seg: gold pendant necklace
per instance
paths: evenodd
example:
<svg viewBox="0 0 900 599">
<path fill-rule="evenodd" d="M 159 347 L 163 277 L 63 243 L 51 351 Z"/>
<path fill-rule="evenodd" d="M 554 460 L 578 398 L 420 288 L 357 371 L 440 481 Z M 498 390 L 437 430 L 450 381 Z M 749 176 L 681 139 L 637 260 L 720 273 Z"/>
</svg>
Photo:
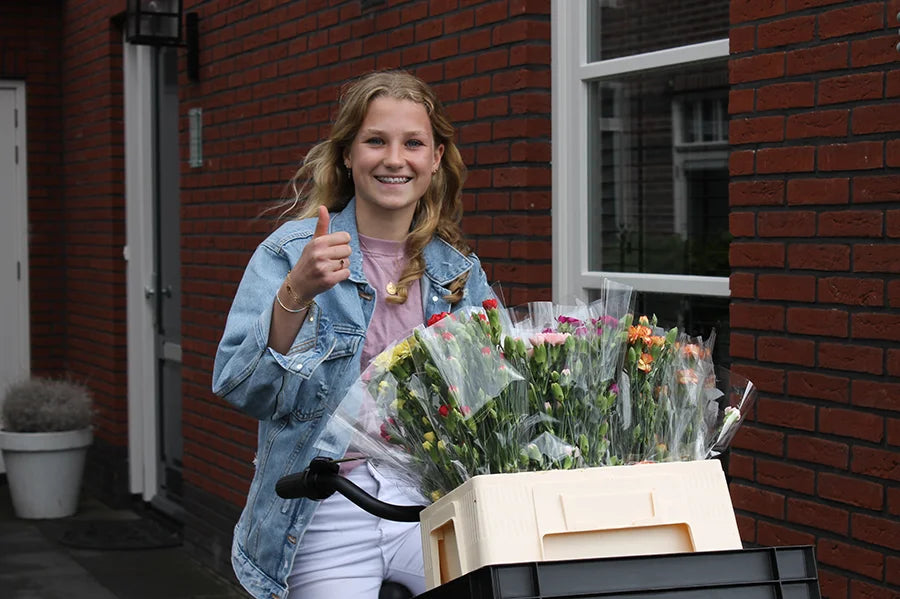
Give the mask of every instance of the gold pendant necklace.
<svg viewBox="0 0 900 599">
<path fill-rule="evenodd" d="M 391 296 L 396 296 L 398 292 L 398 287 L 394 282 L 389 280 L 385 285 L 384 288 L 387 294 Z M 365 255 L 369 255 L 371 252 L 360 235 L 360 247 L 364 254 Z M 396 266 L 398 262 L 396 257 L 394 261 Z"/>
</svg>

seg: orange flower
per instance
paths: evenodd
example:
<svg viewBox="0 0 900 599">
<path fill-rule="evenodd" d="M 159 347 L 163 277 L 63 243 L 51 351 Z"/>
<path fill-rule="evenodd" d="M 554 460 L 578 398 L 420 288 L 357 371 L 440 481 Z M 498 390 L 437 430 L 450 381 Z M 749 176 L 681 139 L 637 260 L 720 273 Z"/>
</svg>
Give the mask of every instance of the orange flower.
<svg viewBox="0 0 900 599">
<path fill-rule="evenodd" d="M 665 343 L 665 336 L 651 336 L 649 341 L 649 345 L 657 347 L 662 347 Z"/>
<path fill-rule="evenodd" d="M 682 349 L 683 356 L 687 358 L 700 359 L 701 355 L 701 351 L 700 347 L 696 344 L 685 344 Z"/>
<path fill-rule="evenodd" d="M 629 326 L 628 333 L 628 340 L 629 344 L 634 344 L 637 339 L 638 339 L 639 333 L 638 327 L 634 326 Z"/>
<path fill-rule="evenodd" d="M 653 357 L 647 353 L 643 353 L 640 358 L 638 362 L 638 369 L 644 372 L 650 372 L 652 367 Z"/>
<path fill-rule="evenodd" d="M 693 369 L 683 369 L 677 371 L 677 379 L 680 384 L 695 384 L 699 382 L 699 377 Z"/>
<path fill-rule="evenodd" d="M 643 343 L 645 345 L 650 345 L 652 333 L 652 330 L 647 326 L 630 326 L 629 328 L 628 339 L 629 343 L 633 345 L 639 338 Z"/>
</svg>

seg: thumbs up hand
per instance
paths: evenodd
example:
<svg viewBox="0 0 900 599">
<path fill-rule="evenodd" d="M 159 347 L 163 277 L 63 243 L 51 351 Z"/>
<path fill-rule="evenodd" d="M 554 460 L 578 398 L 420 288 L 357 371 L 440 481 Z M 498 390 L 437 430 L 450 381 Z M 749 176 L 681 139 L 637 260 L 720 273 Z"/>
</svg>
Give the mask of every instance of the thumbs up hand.
<svg viewBox="0 0 900 599">
<path fill-rule="evenodd" d="M 318 220 L 312 240 L 305 247 L 299 259 L 288 275 L 288 281 L 296 294 L 304 301 L 311 299 L 349 277 L 350 235 L 344 231 L 329 233 L 330 217 L 328 209 L 321 205 L 318 210 Z"/>
</svg>

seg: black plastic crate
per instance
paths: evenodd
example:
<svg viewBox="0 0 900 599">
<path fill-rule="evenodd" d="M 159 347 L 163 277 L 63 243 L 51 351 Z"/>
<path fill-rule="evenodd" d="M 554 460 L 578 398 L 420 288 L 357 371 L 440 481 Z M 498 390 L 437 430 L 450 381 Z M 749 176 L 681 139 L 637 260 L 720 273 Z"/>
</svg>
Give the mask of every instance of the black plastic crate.
<svg viewBox="0 0 900 599">
<path fill-rule="evenodd" d="M 637 556 L 485 566 L 417 596 L 417 599 L 581 599 L 619 597 L 628 598 L 651 597 L 655 599 L 705 599 L 725 597 L 729 599 L 820 599 L 814 550 L 812 546 L 797 546 L 706 552 Z"/>
</svg>

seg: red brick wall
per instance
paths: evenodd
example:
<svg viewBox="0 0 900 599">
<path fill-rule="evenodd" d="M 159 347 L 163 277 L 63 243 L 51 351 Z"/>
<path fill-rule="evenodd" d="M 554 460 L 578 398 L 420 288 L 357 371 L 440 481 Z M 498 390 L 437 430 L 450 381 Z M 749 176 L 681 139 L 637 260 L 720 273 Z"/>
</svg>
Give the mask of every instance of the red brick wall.
<svg viewBox="0 0 900 599">
<path fill-rule="evenodd" d="M 121 28 L 112 22 L 115 10 L 124 11 L 124 2 L 93 1 L 77 3 L 64 3 L 61 64 L 62 124 L 60 131 L 63 155 L 62 191 L 55 199 L 57 214 L 63 218 L 61 237 L 63 251 L 60 260 L 66 272 L 64 365 L 67 370 L 90 385 L 95 397 L 97 436 L 101 441 L 117 446 L 127 445 L 127 385 L 125 267 L 122 251 L 125 241 L 124 184 L 124 120 Z"/>
<path fill-rule="evenodd" d="M 271 220 L 255 218 L 280 197 L 306 151 L 328 133 L 341 83 L 377 68 L 406 68 L 433 84 L 458 128 L 458 142 L 471 174 L 465 189 L 465 230 L 484 262 L 490 281 L 502 281 L 510 304 L 550 298 L 550 38 L 549 3 L 542 0 L 471 0 L 393 1 L 361 14 L 359 0 L 304 2 L 245 2 L 217 12 L 207 3 L 187 2 L 186 11 L 198 11 L 201 45 L 199 82 L 190 82 L 182 75 L 181 114 L 196 106 L 203 109 L 204 167 L 182 169 L 184 310 L 183 317 L 185 484 L 242 506 L 251 476 L 251 461 L 256 443 L 256 424 L 210 394 L 210 378 L 214 353 L 234 291 L 252 250 L 273 227 Z M 186 127 L 182 127 L 182 147 L 187 147 Z"/>
<path fill-rule="evenodd" d="M 32 370 L 37 373 L 60 373 L 59 364 L 64 360 L 65 311 L 65 272 L 63 264 L 64 246 L 62 236 L 64 225 L 59 212 L 63 182 L 62 169 L 62 140 L 59 134 L 62 122 L 60 58 L 61 10 L 59 3 L 51 0 L 40 0 L 33 2 L 0 3 L 0 78 L 24 81 L 26 86 L 29 247 Z"/>
<path fill-rule="evenodd" d="M 95 435 L 85 487 L 95 490 L 102 488 L 108 498 L 127 494 L 125 450 L 127 444 L 125 290 L 124 259 L 124 169 L 121 29 L 111 21 L 115 13 L 107 2 L 93 1 L 78 4 L 37 0 L 33 2 L 7 2 L 0 6 L 0 78 L 24 80 L 26 87 L 31 336 L 32 373 L 56 377 L 70 376 L 89 385 L 95 399 Z"/>
<path fill-rule="evenodd" d="M 735 368 L 749 374 L 762 390 L 754 419 L 738 436 L 731 462 L 732 493 L 744 541 L 763 545 L 815 544 L 824 597 L 897 597 L 900 592 L 900 435 L 900 237 L 900 78 L 897 27 L 898 2 L 783 0 L 773 1 L 731 0 L 731 229 L 732 349 Z"/>
</svg>

